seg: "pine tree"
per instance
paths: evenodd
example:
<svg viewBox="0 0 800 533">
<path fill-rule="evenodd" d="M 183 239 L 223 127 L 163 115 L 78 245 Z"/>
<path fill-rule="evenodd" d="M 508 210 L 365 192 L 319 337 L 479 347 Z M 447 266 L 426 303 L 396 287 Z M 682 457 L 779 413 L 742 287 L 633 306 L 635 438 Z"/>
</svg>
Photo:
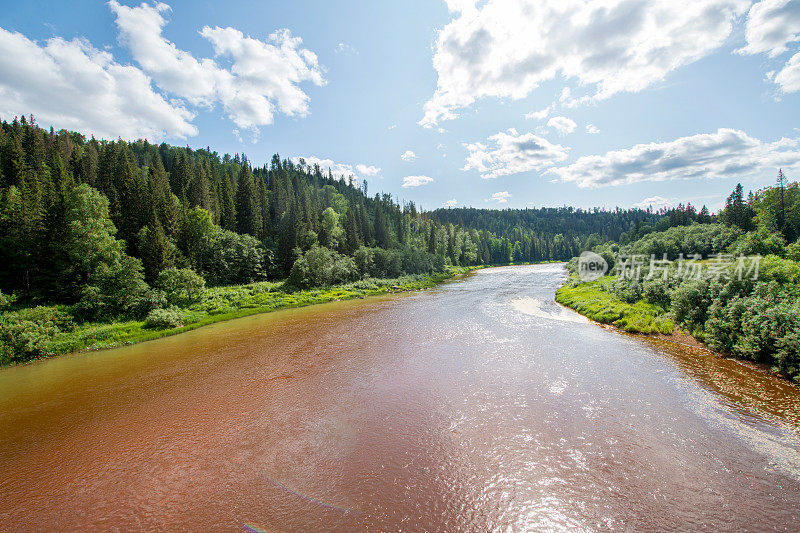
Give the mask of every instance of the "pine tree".
<svg viewBox="0 0 800 533">
<path fill-rule="evenodd" d="M 776 182 L 778 186 L 780 195 L 780 210 L 778 220 L 778 228 L 781 232 L 786 233 L 786 219 L 785 196 L 785 192 L 786 178 L 784 174 L 780 168 L 779 171 Z"/>
<path fill-rule="evenodd" d="M 260 239 L 263 224 L 261 218 L 261 212 L 260 208 L 257 204 L 257 190 L 255 184 L 253 175 L 249 165 L 245 163 L 241 168 L 236 193 L 236 209 L 237 229 L 238 233 L 247 234 Z"/>
</svg>

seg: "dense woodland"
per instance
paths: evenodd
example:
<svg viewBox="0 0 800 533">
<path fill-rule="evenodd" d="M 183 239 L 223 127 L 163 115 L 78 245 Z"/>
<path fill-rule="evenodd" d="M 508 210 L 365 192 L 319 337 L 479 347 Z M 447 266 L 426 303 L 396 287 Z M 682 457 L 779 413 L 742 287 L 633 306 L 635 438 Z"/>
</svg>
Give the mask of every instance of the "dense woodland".
<svg viewBox="0 0 800 533">
<path fill-rule="evenodd" d="M 368 195 L 368 186 L 332 176 L 330 171 L 273 156 L 269 165 L 254 168 L 244 156 L 221 156 L 215 152 L 148 143 L 87 139 L 77 132 L 44 130 L 25 118 L 3 123 L 0 132 L 0 251 L 0 290 L 24 302 L 53 302 L 76 305 L 76 312 L 87 318 L 112 317 L 147 309 L 148 290 L 165 270 L 190 269 L 211 285 L 245 283 L 257 280 L 287 278 L 298 287 L 318 286 L 354 280 L 365 276 L 384 277 L 439 271 L 448 266 L 569 259 L 583 248 L 658 225 L 665 215 L 642 210 L 586 211 L 571 208 L 497 211 L 457 209 L 420 213 L 412 202 L 401 206 L 387 194 Z"/>
<path fill-rule="evenodd" d="M 800 187 L 797 182 L 790 183 L 781 171 L 775 185 L 746 195 L 742 186 L 737 185 L 714 223 L 695 223 L 673 226 L 661 231 L 650 231 L 636 239 L 620 243 L 606 243 L 594 248 L 614 267 L 614 261 L 620 257 L 643 256 L 641 277 L 618 276 L 611 282 L 597 284 L 627 303 L 645 302 L 662 310 L 682 328 L 717 351 L 768 365 L 800 383 L 800 239 Z M 683 254 L 684 259 L 695 253 L 707 261 L 728 259 L 734 261 L 722 276 L 680 275 L 677 260 Z M 650 256 L 660 259 L 666 257 L 673 261 L 669 275 L 650 275 Z M 762 257 L 757 273 L 748 263 L 748 269 L 741 277 L 735 272 L 737 256 Z"/>
<path fill-rule="evenodd" d="M 733 192 L 719 216 L 689 205 L 656 212 L 642 209 L 590 210 L 558 208 L 492 210 L 465 208 L 420 212 L 412 202 L 401 205 L 388 194 L 368 195 L 368 184 L 333 176 L 329 170 L 273 156 L 268 166 L 254 167 L 245 156 L 148 143 L 89 139 L 76 132 L 40 129 L 31 118 L 24 117 L 0 126 L 0 309 L 6 309 L 0 321 L 0 346 L 25 343 L 29 331 L 62 331 L 65 323 L 108 322 L 142 318 L 200 301 L 206 286 L 230 286 L 266 280 L 285 280 L 285 287 L 305 289 L 378 278 L 433 274 L 454 266 L 566 260 L 591 247 L 610 254 L 621 246 L 659 254 L 667 241 L 689 228 L 710 226 L 709 235 L 726 243 L 706 246 L 710 250 L 728 249 L 786 257 L 796 252 L 795 242 L 800 231 L 800 204 L 797 185 L 782 178 L 778 186 L 744 196 L 741 185 Z M 669 253 L 687 244 L 672 242 Z"/>
</svg>

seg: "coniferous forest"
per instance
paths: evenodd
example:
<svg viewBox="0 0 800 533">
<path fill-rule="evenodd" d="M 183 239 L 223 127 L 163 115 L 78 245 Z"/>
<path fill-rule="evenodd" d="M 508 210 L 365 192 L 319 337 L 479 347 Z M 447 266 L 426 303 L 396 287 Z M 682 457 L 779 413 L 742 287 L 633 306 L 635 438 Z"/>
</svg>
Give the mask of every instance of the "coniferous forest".
<svg viewBox="0 0 800 533">
<path fill-rule="evenodd" d="M 469 209 L 444 209 L 422 214 L 412 202 L 400 205 L 387 194 L 368 195 L 368 182 L 357 184 L 322 169 L 272 155 L 269 165 L 254 167 L 244 155 L 221 156 L 215 152 L 148 143 L 88 139 L 76 132 L 45 130 L 26 117 L 2 124 L 0 132 L 0 260 L 5 266 L 0 275 L 0 291 L 21 301 L 71 304 L 83 318 L 110 318 L 134 311 L 138 299 L 168 269 L 189 269 L 213 286 L 286 278 L 300 288 L 365 278 L 436 272 L 448 266 L 567 260 L 588 244 L 616 239 L 623 233 L 657 221 L 661 216 L 642 210 L 586 211 L 569 208 L 493 211 Z"/>
<path fill-rule="evenodd" d="M 85 342 L 53 349 L 50 339 L 79 325 L 144 320 L 143 327 L 170 328 L 193 323 L 186 310 L 205 301 L 207 314 L 242 306 L 242 294 L 230 295 L 237 287 L 255 283 L 268 284 L 244 291 L 248 299 L 260 292 L 309 290 L 377 279 L 396 280 L 403 276 L 417 276 L 409 283 L 456 268 L 483 265 L 568 260 L 586 249 L 608 249 L 646 238 L 654 239 L 670 228 L 713 223 L 741 229 L 755 243 L 766 242 L 768 221 L 786 230 L 782 243 L 795 241 L 794 188 L 788 188 L 789 210 L 778 211 L 777 188 L 745 198 L 741 185 L 733 192 L 720 216 L 689 205 L 660 210 L 551 208 L 494 210 L 469 208 L 438 209 L 426 212 L 381 193 L 370 196 L 368 185 L 303 162 L 273 156 L 267 166 L 254 166 L 244 155 L 222 156 L 208 148 L 196 150 L 163 144 L 89 139 L 76 132 L 42 129 L 30 117 L 2 123 L 0 130 L 0 290 L 0 306 L 5 310 L 0 329 L 3 362 L 12 362 L 84 346 Z M 227 307 L 203 297 L 208 289 L 227 290 Z"/>
</svg>

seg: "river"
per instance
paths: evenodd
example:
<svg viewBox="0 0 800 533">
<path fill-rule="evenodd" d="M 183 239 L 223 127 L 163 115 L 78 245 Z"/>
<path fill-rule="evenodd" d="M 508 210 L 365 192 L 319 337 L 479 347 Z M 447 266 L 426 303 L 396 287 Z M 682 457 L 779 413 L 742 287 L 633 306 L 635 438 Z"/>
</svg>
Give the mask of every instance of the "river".
<svg viewBox="0 0 800 533">
<path fill-rule="evenodd" d="M 72 355 L 0 370 L 0 529 L 4 531 L 166 530 L 193 531 L 425 530 L 454 531 L 543 529 L 581 531 L 616 529 L 795 530 L 800 522 L 800 389 L 743 365 L 691 348 L 623 334 L 591 323 L 552 302 L 553 292 L 565 277 L 560 264 L 485 269 L 427 291 L 293 309 L 220 323 L 177 336 L 107 351 Z"/>
</svg>

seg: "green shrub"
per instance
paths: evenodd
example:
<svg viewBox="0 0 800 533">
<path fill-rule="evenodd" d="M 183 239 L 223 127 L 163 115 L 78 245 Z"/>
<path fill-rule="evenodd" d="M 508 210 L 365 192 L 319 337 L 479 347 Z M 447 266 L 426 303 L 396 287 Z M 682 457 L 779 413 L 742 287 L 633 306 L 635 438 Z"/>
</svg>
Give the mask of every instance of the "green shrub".
<svg viewBox="0 0 800 533">
<path fill-rule="evenodd" d="M 212 285 L 220 285 L 249 283 L 266 278 L 266 273 L 270 265 L 269 255 L 260 241 L 252 236 L 245 234 L 241 235 L 231 231 L 221 230 L 213 244 L 207 252 L 205 273 Z"/>
<path fill-rule="evenodd" d="M 711 304 L 711 300 L 708 281 L 703 280 L 693 280 L 689 281 L 685 281 L 672 291 L 670 297 L 672 305 L 672 312 L 676 322 L 686 327 L 690 331 L 704 326 L 707 316 L 708 310 Z"/>
<path fill-rule="evenodd" d="M 14 295 L 7 295 L 0 291 L 0 310 L 3 310 L 11 305 L 16 299 Z"/>
<path fill-rule="evenodd" d="M 785 256 L 786 252 L 786 246 L 783 237 L 779 234 L 768 231 L 766 228 L 762 227 L 756 231 L 752 231 L 740 237 L 730 246 L 729 250 L 735 255 L 742 255 L 746 256 L 761 255 L 763 256 L 771 254 L 779 256 Z"/>
<path fill-rule="evenodd" d="M 798 241 L 787 246 L 786 251 L 786 257 L 791 260 L 800 262 L 800 239 Z"/>
<path fill-rule="evenodd" d="M 156 282 L 156 287 L 164 291 L 167 301 L 172 305 L 187 306 L 197 302 L 201 301 L 205 291 L 205 282 L 203 278 L 192 270 L 188 268 L 169 268 L 160 273 Z"/>
<path fill-rule="evenodd" d="M 183 312 L 176 307 L 173 306 L 166 309 L 154 309 L 149 312 L 144 322 L 144 328 L 161 329 L 174 328 L 182 326 L 185 324 L 185 317 Z"/>
<path fill-rule="evenodd" d="M 290 272 L 289 283 L 293 286 L 299 288 L 323 287 L 355 280 L 359 276 L 353 258 L 339 254 L 327 248 L 315 245 L 296 260 Z"/>
<path fill-rule="evenodd" d="M 15 362 L 21 362 L 40 357 L 53 354 L 52 345 L 55 336 L 63 332 L 73 331 L 74 323 L 71 315 L 56 308 L 50 307 L 35 307 L 13 312 L 4 312 L 0 318 L 0 364 L 7 364 Z"/>
<path fill-rule="evenodd" d="M 668 282 L 661 279 L 652 279 L 650 280 L 646 280 L 642 285 L 642 296 L 647 302 L 668 308 L 671 302 L 669 291 L 669 286 Z"/>
</svg>

